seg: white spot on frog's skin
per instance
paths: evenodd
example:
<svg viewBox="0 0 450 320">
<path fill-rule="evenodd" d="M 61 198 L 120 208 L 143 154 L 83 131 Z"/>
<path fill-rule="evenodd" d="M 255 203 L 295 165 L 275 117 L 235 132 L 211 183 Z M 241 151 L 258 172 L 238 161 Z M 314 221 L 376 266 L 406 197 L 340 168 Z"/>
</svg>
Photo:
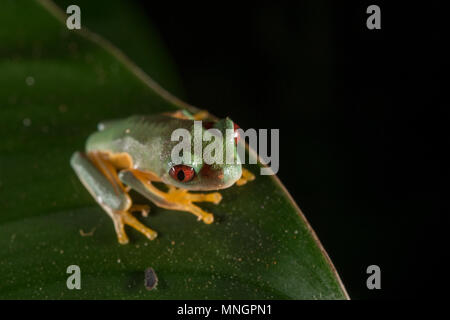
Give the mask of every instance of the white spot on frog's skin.
<svg viewBox="0 0 450 320">
<path fill-rule="evenodd" d="M 27 127 L 31 125 L 31 120 L 29 118 L 25 118 L 24 120 L 23 118 L 23 125 Z"/>
<path fill-rule="evenodd" d="M 27 77 L 26 77 L 25 81 L 28 86 L 32 86 L 34 85 L 35 81 L 34 77 L 30 76 L 29 76 Z"/>
<path fill-rule="evenodd" d="M 117 263 L 121 263 L 121 259 L 117 259 Z"/>
<path fill-rule="evenodd" d="M 97 198 L 97 202 L 101 204 L 103 204 L 103 200 L 99 195 Z"/>
<path fill-rule="evenodd" d="M 131 133 L 130 132 L 130 129 L 126 129 L 125 132 L 127 134 Z"/>
</svg>

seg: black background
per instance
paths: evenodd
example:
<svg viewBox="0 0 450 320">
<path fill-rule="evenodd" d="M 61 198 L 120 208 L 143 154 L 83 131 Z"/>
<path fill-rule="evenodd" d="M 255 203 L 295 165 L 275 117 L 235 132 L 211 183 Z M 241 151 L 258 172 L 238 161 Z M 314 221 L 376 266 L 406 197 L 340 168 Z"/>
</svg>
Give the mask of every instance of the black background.
<svg viewBox="0 0 450 320">
<path fill-rule="evenodd" d="M 448 209 L 442 204 L 447 194 L 447 162 L 442 155 L 448 147 L 448 105 L 440 97 L 444 89 L 444 70 L 449 64 L 444 45 L 449 38 L 446 28 L 445 10 L 439 2 L 414 3 L 410 2 L 327 2 L 310 0 L 291 3 L 253 2 L 166 3 L 137 1 L 159 31 L 181 74 L 187 102 L 210 111 L 219 117 L 230 116 L 243 128 L 280 128 L 280 168 L 278 175 L 301 208 L 327 250 L 352 298 L 434 298 L 449 284 L 444 257 L 448 257 L 447 239 Z M 379 265 L 382 273 L 381 290 L 368 290 L 366 286 L 366 267 L 372 264 Z M 381 7 L 381 30 L 369 30 L 366 26 L 367 8 L 372 3 Z"/>
</svg>

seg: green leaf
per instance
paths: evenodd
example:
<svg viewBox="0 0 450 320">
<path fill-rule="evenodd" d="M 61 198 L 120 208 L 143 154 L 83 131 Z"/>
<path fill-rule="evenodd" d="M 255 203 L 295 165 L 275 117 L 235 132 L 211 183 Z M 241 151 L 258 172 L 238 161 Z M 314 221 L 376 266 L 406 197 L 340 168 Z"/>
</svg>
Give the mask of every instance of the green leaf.
<svg viewBox="0 0 450 320">
<path fill-rule="evenodd" d="M 158 231 L 159 237 L 151 242 L 133 230 L 126 229 L 131 241 L 127 246 L 118 244 L 111 220 L 93 200 L 70 168 L 69 159 L 74 150 L 83 150 L 85 141 L 100 120 L 127 116 L 136 113 L 153 113 L 191 107 L 167 93 L 119 51 L 99 36 L 86 30 L 70 31 L 65 27 L 65 14 L 48 1 L 3 0 L 0 12 L 0 122 L 0 213 L 0 298 L 107 299 L 342 299 L 349 298 L 331 262 L 300 210 L 275 176 L 259 176 L 259 165 L 248 166 L 258 177 L 243 187 L 233 187 L 222 191 L 223 199 L 220 205 L 201 204 L 203 208 L 215 213 L 216 221 L 212 226 L 199 223 L 191 214 L 161 209 L 154 206 L 148 218 L 138 217 L 143 223 Z M 167 83 L 176 78 L 158 62 L 168 60 L 158 53 L 149 54 L 155 61 L 145 64 L 145 70 L 150 73 L 154 70 Z M 77 264 L 81 269 L 81 290 L 68 290 L 66 268 Z M 157 288 L 149 291 L 144 288 L 144 270 L 150 267 L 154 269 L 159 280 Z M 142 48 L 163 46 L 143 43 Z M 110 33 L 110 40 L 120 42 L 114 35 Z M 123 11 L 133 9 L 123 4 Z"/>
</svg>

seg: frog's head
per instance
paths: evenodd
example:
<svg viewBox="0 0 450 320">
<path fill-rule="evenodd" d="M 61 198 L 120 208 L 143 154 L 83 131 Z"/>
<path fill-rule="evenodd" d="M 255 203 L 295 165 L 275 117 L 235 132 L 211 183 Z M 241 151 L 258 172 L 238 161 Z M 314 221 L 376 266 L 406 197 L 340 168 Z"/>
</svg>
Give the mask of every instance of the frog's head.
<svg viewBox="0 0 450 320">
<path fill-rule="evenodd" d="M 242 176 L 242 170 L 237 151 L 237 144 L 238 140 L 237 131 L 238 127 L 229 117 L 216 122 L 202 122 L 202 126 L 196 128 L 201 131 L 203 139 L 201 143 L 202 147 L 202 154 L 196 154 L 194 150 L 195 129 L 192 125 L 191 132 L 191 142 L 192 146 L 190 156 L 191 161 L 184 161 L 180 164 L 173 165 L 169 165 L 168 172 L 165 178 L 166 182 L 178 187 L 190 190 L 215 190 L 227 188 L 234 184 Z"/>
</svg>

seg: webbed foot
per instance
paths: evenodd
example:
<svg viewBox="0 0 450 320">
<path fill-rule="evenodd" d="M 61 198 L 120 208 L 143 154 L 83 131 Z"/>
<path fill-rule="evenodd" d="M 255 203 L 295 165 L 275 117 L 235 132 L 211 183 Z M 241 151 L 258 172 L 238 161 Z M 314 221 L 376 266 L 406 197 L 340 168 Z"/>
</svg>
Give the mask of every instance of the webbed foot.
<svg viewBox="0 0 450 320">
<path fill-rule="evenodd" d="M 157 232 L 145 226 L 136 219 L 130 212 L 126 211 L 116 211 L 111 214 L 113 220 L 116 233 L 120 244 L 127 244 L 129 241 L 127 234 L 125 233 L 124 226 L 128 225 L 135 229 L 146 236 L 150 240 L 154 240 L 157 236 Z"/>
<path fill-rule="evenodd" d="M 140 211 L 143 216 L 147 216 L 150 208 L 146 205 L 133 205 L 132 201 L 127 192 L 127 188 L 122 184 L 118 177 L 113 164 L 100 154 L 92 153 L 84 154 L 77 152 L 71 157 L 71 164 L 81 181 L 97 202 L 108 214 L 112 218 L 119 243 L 124 244 L 130 242 L 124 230 L 124 225 L 129 225 L 145 235 L 148 239 L 152 240 L 157 237 L 157 233 L 153 230 L 145 226 L 136 219 L 130 212 Z"/>
<path fill-rule="evenodd" d="M 191 193 L 187 190 L 178 188 L 168 185 L 168 191 L 165 192 L 157 188 L 151 183 L 152 179 L 149 175 L 137 170 L 129 169 L 131 170 L 125 170 L 119 173 L 119 178 L 125 183 L 133 187 L 133 189 L 139 192 L 158 206 L 166 209 L 184 211 L 189 212 L 195 215 L 206 224 L 211 224 L 214 220 L 213 215 L 194 204 L 194 202 L 209 202 L 217 204 L 222 200 L 221 194 L 217 192 L 209 193 Z"/>
<path fill-rule="evenodd" d="M 240 179 L 236 181 L 236 185 L 239 186 L 241 186 L 245 184 L 249 181 L 253 181 L 255 178 L 254 174 L 252 173 L 248 170 L 244 168 L 242 168 L 242 174 Z"/>
<path fill-rule="evenodd" d="M 187 211 L 197 216 L 199 221 L 202 220 L 204 223 L 209 224 L 213 222 L 214 218 L 213 214 L 209 213 L 205 211 L 199 207 L 193 204 L 193 202 L 211 202 L 217 205 L 222 200 L 222 196 L 219 192 L 209 193 L 191 193 L 184 189 L 180 189 L 169 185 L 169 190 L 166 197 L 165 197 L 167 201 L 175 203 L 179 206 L 183 207 L 183 211 Z"/>
<path fill-rule="evenodd" d="M 131 212 L 140 212 L 143 217 L 148 217 L 148 215 L 150 211 L 150 206 L 148 205 L 142 204 L 144 205 L 139 205 L 133 204 L 129 210 Z"/>
</svg>

